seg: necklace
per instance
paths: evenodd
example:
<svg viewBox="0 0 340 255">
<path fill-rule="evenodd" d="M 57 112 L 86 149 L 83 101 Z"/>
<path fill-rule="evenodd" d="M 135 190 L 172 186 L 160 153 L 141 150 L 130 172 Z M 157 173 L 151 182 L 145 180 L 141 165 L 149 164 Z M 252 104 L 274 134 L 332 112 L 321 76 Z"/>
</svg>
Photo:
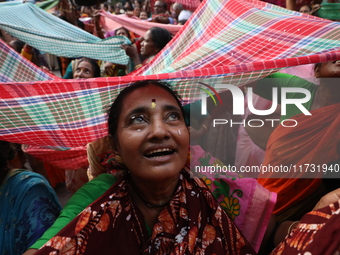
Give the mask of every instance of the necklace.
<svg viewBox="0 0 340 255">
<path fill-rule="evenodd" d="M 145 205 L 149 208 L 158 208 L 166 206 L 170 201 L 168 201 L 165 203 L 159 204 L 155 204 L 148 202 L 143 198 L 142 197 L 140 194 L 139 190 L 137 190 L 137 186 L 136 188 L 134 184 L 133 184 L 131 179 L 130 178 L 130 182 L 134 192 L 137 196 L 143 203 Z"/>
</svg>

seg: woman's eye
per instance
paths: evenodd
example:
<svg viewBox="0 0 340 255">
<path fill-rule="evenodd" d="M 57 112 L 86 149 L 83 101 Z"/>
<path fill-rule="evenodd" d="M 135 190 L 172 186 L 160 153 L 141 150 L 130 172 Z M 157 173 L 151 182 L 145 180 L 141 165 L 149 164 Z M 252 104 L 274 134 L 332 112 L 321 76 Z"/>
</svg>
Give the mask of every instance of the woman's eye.
<svg viewBox="0 0 340 255">
<path fill-rule="evenodd" d="M 91 72 L 88 70 L 86 70 L 86 73 L 89 74 Z"/>
<path fill-rule="evenodd" d="M 133 124 L 140 124 L 146 122 L 145 117 L 142 115 L 138 116 L 132 116 L 130 121 L 132 125 Z"/>
<path fill-rule="evenodd" d="M 170 115 L 169 113 L 168 120 L 172 121 L 179 120 L 179 118 L 180 118 L 178 113 L 171 113 Z"/>
</svg>

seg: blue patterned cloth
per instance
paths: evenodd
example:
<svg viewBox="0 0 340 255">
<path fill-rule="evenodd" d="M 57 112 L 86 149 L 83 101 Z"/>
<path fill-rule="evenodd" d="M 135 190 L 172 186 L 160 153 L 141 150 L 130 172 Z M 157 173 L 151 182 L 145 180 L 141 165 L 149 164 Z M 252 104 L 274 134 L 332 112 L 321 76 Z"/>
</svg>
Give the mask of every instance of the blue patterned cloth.
<svg viewBox="0 0 340 255">
<path fill-rule="evenodd" d="M 36 173 L 30 171 L 17 169 L 10 172 L 0 187 L 0 254 L 7 255 L 16 255 L 21 254 L 37 240 L 54 222 L 58 216 L 61 209 L 58 199 L 54 191 L 44 177 Z"/>
</svg>

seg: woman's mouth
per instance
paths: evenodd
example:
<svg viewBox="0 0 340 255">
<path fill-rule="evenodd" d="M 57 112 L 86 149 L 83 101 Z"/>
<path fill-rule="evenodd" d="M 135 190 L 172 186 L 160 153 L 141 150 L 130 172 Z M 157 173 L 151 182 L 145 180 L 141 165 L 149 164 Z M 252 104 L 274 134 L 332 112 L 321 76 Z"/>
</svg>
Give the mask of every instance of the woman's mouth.
<svg viewBox="0 0 340 255">
<path fill-rule="evenodd" d="M 175 150 L 168 148 L 161 148 L 163 149 L 159 149 L 153 150 L 143 155 L 148 158 L 152 158 L 161 157 L 173 154 L 175 151 Z"/>
</svg>

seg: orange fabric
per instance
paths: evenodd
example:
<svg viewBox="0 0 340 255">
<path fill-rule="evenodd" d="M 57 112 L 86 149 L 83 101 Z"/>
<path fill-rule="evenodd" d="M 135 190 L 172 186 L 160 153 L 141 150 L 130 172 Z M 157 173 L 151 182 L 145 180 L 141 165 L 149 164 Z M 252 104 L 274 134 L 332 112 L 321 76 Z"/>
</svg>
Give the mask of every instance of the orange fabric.
<svg viewBox="0 0 340 255">
<path fill-rule="evenodd" d="M 33 54 L 34 53 L 25 51 L 25 48 L 23 48 L 21 52 L 21 55 L 25 58 L 30 61 L 32 60 Z"/>
<path fill-rule="evenodd" d="M 263 166 L 281 166 L 300 166 L 306 164 L 313 164 L 320 166 L 335 160 L 339 157 L 337 149 L 340 142 L 340 134 L 339 130 L 340 122 L 340 114 L 339 116 L 340 103 L 320 108 L 311 112 L 312 116 L 307 116 L 300 114 L 293 117 L 299 124 L 295 127 L 288 127 L 278 126 L 274 131 L 269 139 Z M 274 210 L 274 214 L 279 214 L 283 212 L 291 206 L 296 204 L 313 194 L 321 184 L 321 178 L 323 174 L 317 171 L 313 174 L 309 169 L 302 168 L 302 172 L 298 171 L 294 174 L 293 170 L 288 173 L 280 173 L 280 177 L 275 173 L 270 173 L 264 174 L 258 179 L 259 183 L 270 191 L 278 193 L 277 202 Z"/>
<path fill-rule="evenodd" d="M 61 69 L 60 71 L 62 76 L 64 76 L 67 68 L 70 63 L 72 60 L 73 59 L 62 57 L 60 57 L 61 65 Z"/>
</svg>

